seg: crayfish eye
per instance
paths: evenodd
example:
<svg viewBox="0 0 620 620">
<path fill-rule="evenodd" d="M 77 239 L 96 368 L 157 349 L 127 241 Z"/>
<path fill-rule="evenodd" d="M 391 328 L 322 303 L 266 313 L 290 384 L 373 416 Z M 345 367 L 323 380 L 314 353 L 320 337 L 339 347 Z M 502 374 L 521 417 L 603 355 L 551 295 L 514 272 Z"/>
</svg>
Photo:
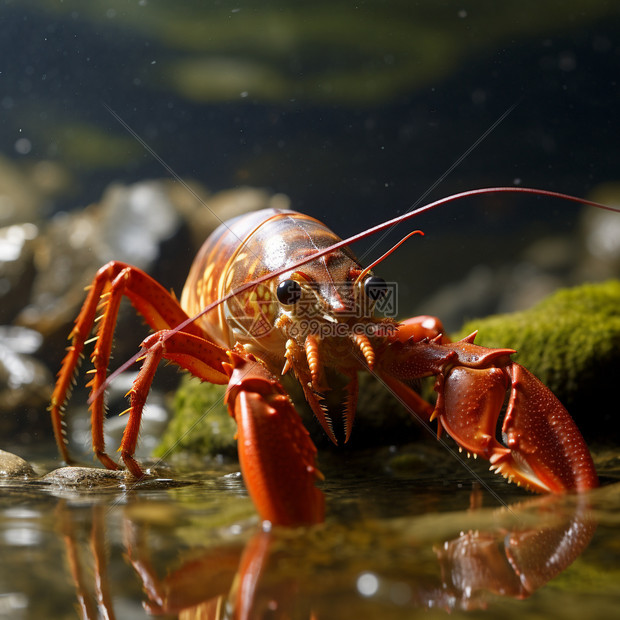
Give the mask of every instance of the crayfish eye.
<svg viewBox="0 0 620 620">
<path fill-rule="evenodd" d="M 276 294 L 278 301 L 284 305 L 291 305 L 296 303 L 300 299 L 302 290 L 300 284 L 294 280 L 289 279 L 280 282 L 276 290 Z"/>
<path fill-rule="evenodd" d="M 387 284 L 383 278 L 376 276 L 370 276 L 364 280 L 364 291 L 367 297 L 372 301 L 376 301 L 384 297 L 387 292 Z"/>
</svg>

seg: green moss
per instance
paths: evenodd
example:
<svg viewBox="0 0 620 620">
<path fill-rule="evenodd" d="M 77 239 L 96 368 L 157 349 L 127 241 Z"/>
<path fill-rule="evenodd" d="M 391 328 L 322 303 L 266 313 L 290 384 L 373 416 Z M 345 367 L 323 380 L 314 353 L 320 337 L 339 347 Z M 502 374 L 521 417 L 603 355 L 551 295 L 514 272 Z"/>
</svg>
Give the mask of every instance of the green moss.
<svg viewBox="0 0 620 620">
<path fill-rule="evenodd" d="M 188 375 L 183 378 L 182 384 L 175 396 L 173 405 L 174 415 L 162 439 L 161 443 L 155 452 L 155 456 L 163 458 L 182 453 L 209 456 L 223 455 L 236 456 L 236 443 L 234 439 L 236 425 L 223 402 L 226 386 L 201 383 Z"/>
<path fill-rule="evenodd" d="M 518 350 L 513 358 L 536 375 L 558 396 L 571 412 L 582 429 L 604 436 L 606 424 L 617 411 L 616 383 L 620 374 L 620 282 L 615 280 L 599 284 L 589 284 L 559 291 L 527 311 L 489 317 L 468 322 L 457 337 L 479 330 L 475 343 L 490 347 L 508 347 Z"/>
</svg>

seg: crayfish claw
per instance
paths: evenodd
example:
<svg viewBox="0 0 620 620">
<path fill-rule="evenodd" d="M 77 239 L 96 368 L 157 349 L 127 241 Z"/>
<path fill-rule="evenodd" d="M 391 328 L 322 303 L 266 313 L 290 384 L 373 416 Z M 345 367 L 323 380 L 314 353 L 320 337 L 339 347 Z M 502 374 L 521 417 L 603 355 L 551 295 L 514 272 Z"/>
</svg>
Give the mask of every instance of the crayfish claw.
<svg viewBox="0 0 620 620">
<path fill-rule="evenodd" d="M 536 490 L 546 492 L 560 492 L 568 490 L 582 491 L 598 486 L 598 480 L 590 453 L 574 421 L 556 396 L 538 379 L 519 364 L 512 363 L 505 369 L 511 377 L 511 394 L 502 430 L 507 445 L 510 449 L 511 469 L 521 482 Z"/>
</svg>

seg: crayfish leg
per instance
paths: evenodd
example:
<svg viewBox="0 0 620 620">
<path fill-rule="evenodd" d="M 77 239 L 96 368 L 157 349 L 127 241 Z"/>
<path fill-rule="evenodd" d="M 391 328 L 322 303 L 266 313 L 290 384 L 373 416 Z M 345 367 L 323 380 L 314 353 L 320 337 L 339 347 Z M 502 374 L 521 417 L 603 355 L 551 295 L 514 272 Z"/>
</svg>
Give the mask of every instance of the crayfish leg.
<svg viewBox="0 0 620 620">
<path fill-rule="evenodd" d="M 267 369 L 250 355 L 230 352 L 230 378 L 226 398 L 230 413 L 236 420 L 238 427 L 238 449 L 241 468 L 247 489 L 262 519 L 276 525 L 293 526 L 319 523 L 324 520 L 324 495 L 314 484 L 323 477 L 315 463 L 316 449 L 289 398 L 279 383 Z"/>
</svg>

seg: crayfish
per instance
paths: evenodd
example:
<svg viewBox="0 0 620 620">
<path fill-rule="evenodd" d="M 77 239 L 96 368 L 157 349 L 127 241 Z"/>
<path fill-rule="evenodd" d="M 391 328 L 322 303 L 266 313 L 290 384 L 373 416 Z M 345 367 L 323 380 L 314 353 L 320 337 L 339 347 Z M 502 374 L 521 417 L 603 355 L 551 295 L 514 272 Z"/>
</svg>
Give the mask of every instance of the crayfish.
<svg viewBox="0 0 620 620">
<path fill-rule="evenodd" d="M 115 260 L 98 270 L 70 336 L 71 341 L 52 397 L 51 412 L 56 439 L 63 459 L 71 463 L 62 423 L 62 411 L 74 373 L 96 318 L 100 319 L 91 359 L 94 367 L 91 388 L 92 441 L 94 453 L 107 469 L 120 467 L 105 451 L 103 430 L 105 386 L 115 324 L 121 298 L 126 297 L 155 332 L 144 340 L 136 357 L 143 363 L 130 391 L 129 419 L 119 448 L 122 461 L 137 479 L 145 474 L 134 456 L 142 412 L 157 366 L 163 358 L 204 381 L 227 385 L 225 401 L 238 427 L 238 453 L 245 484 L 261 517 L 275 525 L 312 524 L 324 520 L 324 496 L 315 484 L 322 476 L 315 462 L 316 449 L 279 378 L 290 372 L 297 378 L 307 401 L 327 435 L 336 443 L 333 424 L 322 397 L 329 388 L 327 369 L 344 376 L 344 440 L 351 435 L 356 408 L 359 370 L 371 373 L 398 397 L 405 407 L 425 421 L 435 420 L 467 452 L 489 460 L 492 468 L 512 481 L 539 492 L 583 491 L 598 485 L 591 455 L 574 421 L 559 400 L 529 371 L 511 360 L 512 349 L 491 349 L 474 344 L 475 334 L 455 343 L 448 340 L 438 319 L 422 316 L 401 321 L 375 315 L 375 308 L 388 302 L 391 291 L 386 282 L 359 264 L 348 245 L 458 197 L 494 192 L 524 192 L 596 204 L 554 192 L 513 187 L 475 190 L 435 202 L 342 241 L 317 219 L 292 211 L 270 209 L 243 215 L 224 223 L 206 240 L 195 259 L 179 301 L 143 271 Z M 408 385 L 412 380 L 435 376 L 436 403 L 430 404 Z M 508 401 L 499 442 L 495 428 L 507 396 Z"/>
</svg>

